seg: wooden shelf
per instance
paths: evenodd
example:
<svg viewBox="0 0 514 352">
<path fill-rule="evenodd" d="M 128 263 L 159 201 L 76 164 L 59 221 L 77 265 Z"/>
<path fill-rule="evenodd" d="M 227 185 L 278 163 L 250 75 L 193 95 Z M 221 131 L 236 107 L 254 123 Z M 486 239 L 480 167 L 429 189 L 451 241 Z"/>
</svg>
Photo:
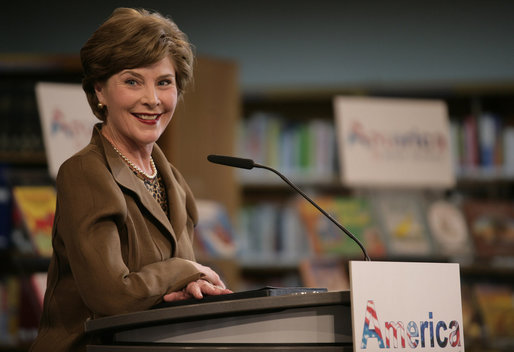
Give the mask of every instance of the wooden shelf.
<svg viewBox="0 0 514 352">
<path fill-rule="evenodd" d="M 50 258 L 45 258 L 35 255 L 29 255 L 16 253 L 11 250 L 4 250 L 0 252 L 0 275 L 11 274 L 19 275 L 20 274 L 29 274 L 39 272 L 47 272 L 50 261 Z"/>
<path fill-rule="evenodd" d="M 34 152 L 12 152 L 0 151 L 0 163 L 21 166 L 19 165 L 42 166 L 46 166 L 47 162 L 46 155 L 44 151 Z"/>
</svg>

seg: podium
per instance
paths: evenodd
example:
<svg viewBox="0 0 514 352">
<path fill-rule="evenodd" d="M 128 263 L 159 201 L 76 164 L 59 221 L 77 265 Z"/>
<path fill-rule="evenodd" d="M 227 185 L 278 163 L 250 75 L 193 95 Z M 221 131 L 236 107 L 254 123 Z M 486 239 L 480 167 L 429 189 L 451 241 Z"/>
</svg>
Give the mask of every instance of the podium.
<svg viewBox="0 0 514 352">
<path fill-rule="evenodd" d="M 366 352 L 382 352 L 389 349 L 414 350 L 464 351 L 464 342 L 459 267 L 457 263 L 362 262 L 350 261 L 350 291 L 327 292 L 287 289 L 280 294 L 263 296 L 260 290 L 204 298 L 201 302 L 179 302 L 145 311 L 96 319 L 87 322 L 85 328 L 93 343 L 87 347 L 88 352 L 133 351 L 154 352 L 163 351 L 236 351 L 255 352 L 259 351 Z"/>
<path fill-rule="evenodd" d="M 85 326 L 86 332 L 96 343 L 87 346 L 88 352 L 126 351 L 245 351 L 249 352 L 264 351 L 318 351 L 322 352 L 353 351 L 350 297 L 350 291 L 338 292 L 304 292 L 281 295 L 209 301 L 184 305 L 172 305 L 150 310 L 96 319 L 88 321 Z"/>
</svg>

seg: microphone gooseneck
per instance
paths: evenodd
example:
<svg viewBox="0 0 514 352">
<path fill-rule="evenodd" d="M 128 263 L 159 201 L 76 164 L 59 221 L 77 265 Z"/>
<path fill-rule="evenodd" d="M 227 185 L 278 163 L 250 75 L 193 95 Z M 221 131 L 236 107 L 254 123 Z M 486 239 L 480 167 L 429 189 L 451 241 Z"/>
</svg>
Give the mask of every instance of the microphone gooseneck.
<svg viewBox="0 0 514 352">
<path fill-rule="evenodd" d="M 357 244 L 361 249 L 364 255 L 365 261 L 371 261 L 363 244 L 348 230 L 317 204 L 299 188 L 281 173 L 273 168 L 253 162 L 253 160 L 227 156 L 210 155 L 206 158 L 211 162 L 218 164 L 246 169 L 261 168 L 271 171 L 276 174 L 291 187 L 302 196 L 325 216 Z"/>
</svg>

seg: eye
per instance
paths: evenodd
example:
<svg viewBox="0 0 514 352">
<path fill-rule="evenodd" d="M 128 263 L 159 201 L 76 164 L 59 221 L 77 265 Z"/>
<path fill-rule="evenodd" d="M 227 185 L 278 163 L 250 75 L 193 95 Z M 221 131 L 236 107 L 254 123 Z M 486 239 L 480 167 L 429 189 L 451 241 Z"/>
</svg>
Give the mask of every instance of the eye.
<svg viewBox="0 0 514 352">
<path fill-rule="evenodd" d="M 125 84 L 129 85 L 130 86 L 135 86 L 139 83 L 134 79 L 127 79 L 126 81 L 125 79 Z"/>
<path fill-rule="evenodd" d="M 160 86 L 168 86 L 173 84 L 173 80 L 169 79 L 165 79 L 158 82 L 159 87 Z"/>
</svg>

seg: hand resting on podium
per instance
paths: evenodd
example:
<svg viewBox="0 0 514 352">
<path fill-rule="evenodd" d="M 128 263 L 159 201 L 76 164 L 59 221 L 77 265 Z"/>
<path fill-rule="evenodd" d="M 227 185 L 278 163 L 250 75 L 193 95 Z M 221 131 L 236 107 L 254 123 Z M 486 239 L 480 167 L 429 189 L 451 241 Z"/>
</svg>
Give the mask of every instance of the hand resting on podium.
<svg viewBox="0 0 514 352">
<path fill-rule="evenodd" d="M 232 293 L 232 291 L 228 289 L 215 271 L 208 267 L 192 261 L 191 264 L 204 275 L 201 279 L 188 283 L 182 290 L 173 292 L 166 294 L 163 298 L 165 302 L 169 302 L 183 300 L 191 298 L 202 299 L 206 295 L 220 295 Z"/>
</svg>

